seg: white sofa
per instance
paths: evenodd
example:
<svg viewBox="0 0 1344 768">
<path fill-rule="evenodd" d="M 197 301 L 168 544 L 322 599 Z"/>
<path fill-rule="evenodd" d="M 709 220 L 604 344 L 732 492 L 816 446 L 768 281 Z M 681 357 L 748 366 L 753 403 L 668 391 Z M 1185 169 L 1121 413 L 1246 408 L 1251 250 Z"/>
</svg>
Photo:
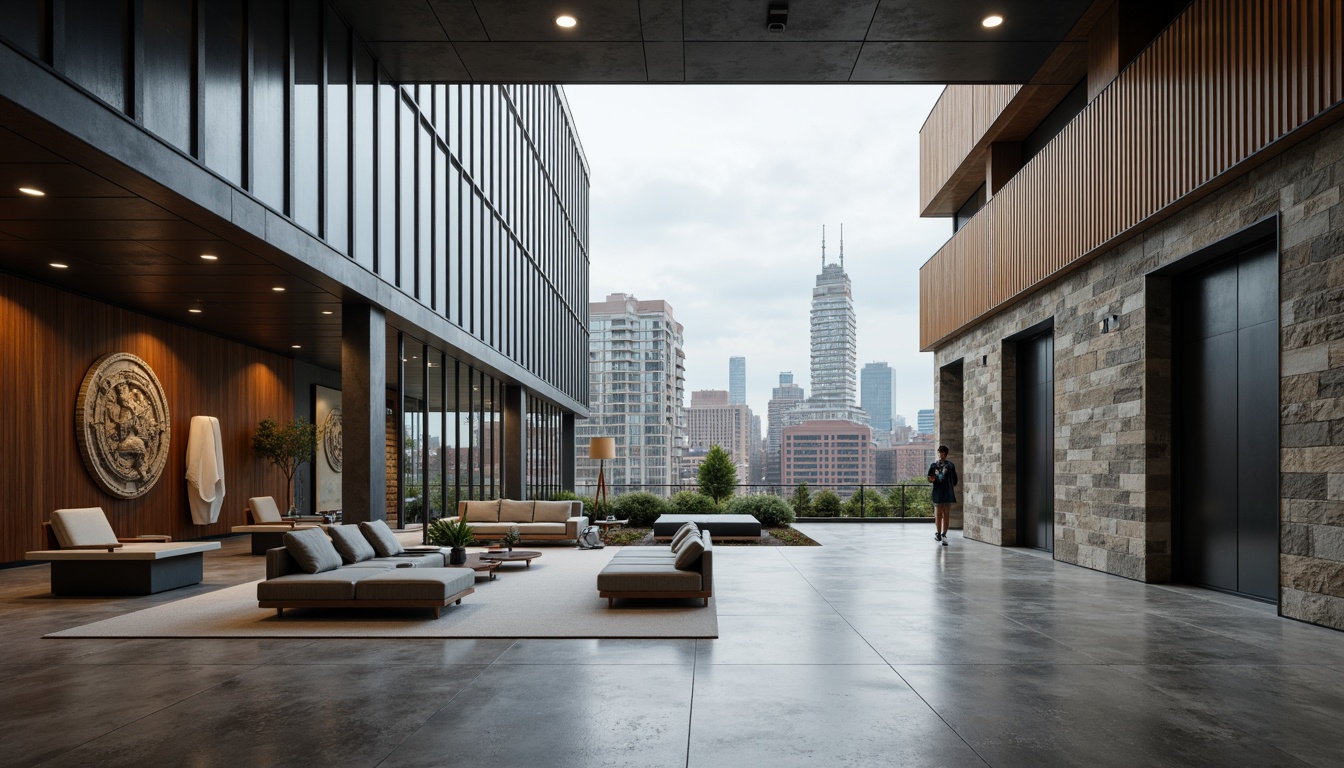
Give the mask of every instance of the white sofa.
<svg viewBox="0 0 1344 768">
<path fill-rule="evenodd" d="M 583 503 L 579 501 L 536 501 L 490 500 L 486 501 L 463 501 L 458 503 L 458 516 L 448 519 L 455 520 L 463 516 L 479 539 L 493 539 L 502 537 L 510 528 L 517 527 L 523 541 L 577 540 L 579 534 L 588 523 L 588 518 L 583 515 Z"/>
<path fill-rule="evenodd" d="M 218 541 L 174 543 L 167 536 L 117 537 L 101 507 L 55 510 L 48 525 L 49 550 L 26 552 L 26 560 L 51 562 L 51 589 L 56 595 L 93 596 L 149 594 L 199 583 L 203 580 L 203 553 L 221 548 Z"/>
</svg>

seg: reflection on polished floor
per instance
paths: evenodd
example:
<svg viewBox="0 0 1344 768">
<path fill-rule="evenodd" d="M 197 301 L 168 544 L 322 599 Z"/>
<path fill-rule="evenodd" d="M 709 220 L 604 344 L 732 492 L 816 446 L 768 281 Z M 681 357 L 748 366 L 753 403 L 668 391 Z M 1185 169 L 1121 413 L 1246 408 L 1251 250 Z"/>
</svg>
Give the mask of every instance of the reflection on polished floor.
<svg viewBox="0 0 1344 768">
<path fill-rule="evenodd" d="M 716 548 L 716 585 L 721 637 L 713 640 L 52 640 L 46 633 L 261 577 L 263 565 L 238 538 L 206 559 L 206 584 L 136 599 L 58 599 L 48 595 L 46 566 L 0 571 L 0 712 L 0 765 L 247 765 L 746 766 L 1337 765 L 1344 763 L 1344 634 L 1279 618 L 1271 606 L 1191 588 L 1146 585 L 1052 561 L 1043 554 L 962 541 L 938 547 L 928 525 L 802 525 L 824 548 Z"/>
</svg>

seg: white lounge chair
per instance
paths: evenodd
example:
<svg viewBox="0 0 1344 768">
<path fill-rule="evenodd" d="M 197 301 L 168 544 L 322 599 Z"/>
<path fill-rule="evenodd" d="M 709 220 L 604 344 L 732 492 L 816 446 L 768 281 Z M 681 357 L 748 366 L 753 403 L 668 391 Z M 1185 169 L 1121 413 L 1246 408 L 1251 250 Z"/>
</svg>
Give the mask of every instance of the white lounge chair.
<svg viewBox="0 0 1344 768">
<path fill-rule="evenodd" d="M 251 535 L 251 554 L 264 556 L 268 550 L 283 546 L 283 535 L 289 531 L 317 527 L 313 524 L 305 524 L 283 518 L 273 497 L 250 497 L 248 506 L 244 511 L 248 522 L 244 525 L 232 526 L 231 531 L 235 533 L 246 533 Z"/>
<path fill-rule="evenodd" d="M 117 537 L 101 507 L 55 510 L 46 526 L 49 549 L 25 553 L 27 560 L 51 562 L 51 584 L 53 594 L 86 596 L 105 595 L 150 594 L 199 583 L 203 580 L 203 552 L 221 548 L 218 541 L 174 543 L 166 536 Z"/>
</svg>

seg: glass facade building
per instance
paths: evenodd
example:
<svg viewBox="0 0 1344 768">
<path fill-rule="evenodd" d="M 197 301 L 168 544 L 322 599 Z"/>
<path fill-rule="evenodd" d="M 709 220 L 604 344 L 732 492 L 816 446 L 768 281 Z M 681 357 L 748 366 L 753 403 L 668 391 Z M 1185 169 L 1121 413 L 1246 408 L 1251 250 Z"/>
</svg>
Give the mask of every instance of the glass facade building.
<svg viewBox="0 0 1344 768">
<path fill-rule="evenodd" d="M 234 242 L 250 242 L 258 295 L 200 298 L 202 330 L 306 362 L 309 376 L 339 384 L 350 341 L 341 324 L 351 305 L 373 307 L 385 346 L 388 423 L 388 513 L 410 521 L 449 512 L 455 499 L 500 497 L 507 492 L 546 496 L 572 483 L 572 418 L 585 413 L 588 396 L 588 167 L 561 88 L 550 85 L 455 85 L 396 82 L 332 5 L 320 0 L 95 1 L 5 2 L 1 45 L 76 88 L 104 116 L 109 109 L 131 140 L 100 147 L 135 172 L 177 191 L 166 167 L 184 159 L 208 172 L 195 190 Z M 262 309 L 271 274 L 304 278 L 284 296 L 314 311 Z M 105 297 L 97 296 L 151 315 L 167 313 L 151 299 L 127 292 Z M 306 381 L 294 382 L 294 415 L 310 418 Z M 153 291 L 192 294 L 166 280 Z M 520 424 L 509 423 L 509 397 L 516 398 Z M 383 397 L 371 395 L 374 422 L 381 417 Z"/>
</svg>

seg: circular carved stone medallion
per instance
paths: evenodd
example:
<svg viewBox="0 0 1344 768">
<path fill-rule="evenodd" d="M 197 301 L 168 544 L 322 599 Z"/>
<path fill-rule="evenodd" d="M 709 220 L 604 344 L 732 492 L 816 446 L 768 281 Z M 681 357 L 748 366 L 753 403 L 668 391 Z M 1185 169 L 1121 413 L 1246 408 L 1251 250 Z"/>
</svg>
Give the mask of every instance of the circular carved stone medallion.
<svg viewBox="0 0 1344 768">
<path fill-rule="evenodd" d="M 170 419 L 165 392 L 155 374 L 143 360 L 129 353 L 111 353 L 99 358 L 87 372 L 79 390 L 75 414 L 78 445 L 87 470 L 104 491 L 121 498 L 136 498 L 145 494 L 156 484 L 166 465 L 170 439 Z"/>
<path fill-rule="evenodd" d="M 327 461 L 332 470 L 338 473 L 342 472 L 343 462 L 343 415 L 341 407 L 332 407 L 324 420 L 321 430 L 324 449 Z"/>
</svg>

